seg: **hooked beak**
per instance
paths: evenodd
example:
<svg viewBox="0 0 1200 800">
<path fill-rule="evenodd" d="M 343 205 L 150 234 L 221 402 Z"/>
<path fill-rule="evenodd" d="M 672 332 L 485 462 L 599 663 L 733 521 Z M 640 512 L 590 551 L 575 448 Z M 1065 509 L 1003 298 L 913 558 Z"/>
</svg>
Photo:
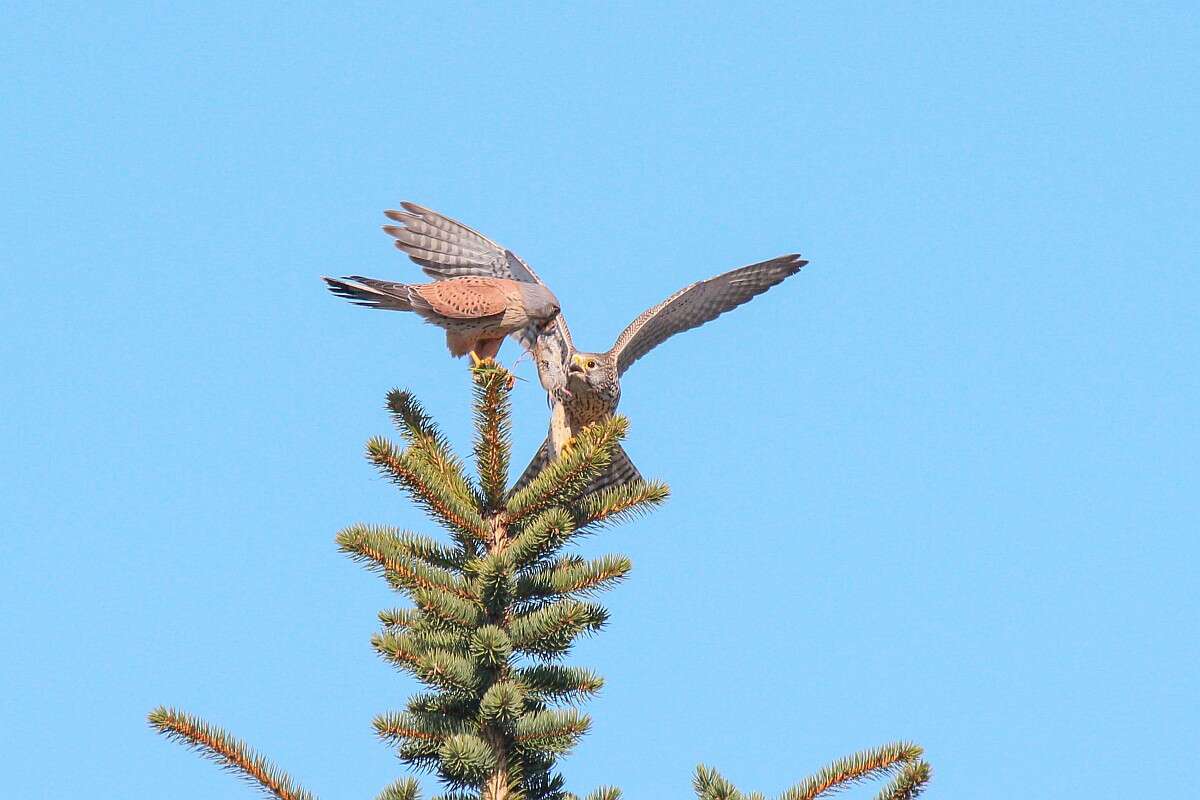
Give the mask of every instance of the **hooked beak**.
<svg viewBox="0 0 1200 800">
<path fill-rule="evenodd" d="M 571 363 L 568 367 L 568 372 L 571 374 L 584 374 L 586 370 L 585 369 L 583 360 L 581 356 L 577 354 L 572 356 Z"/>
</svg>

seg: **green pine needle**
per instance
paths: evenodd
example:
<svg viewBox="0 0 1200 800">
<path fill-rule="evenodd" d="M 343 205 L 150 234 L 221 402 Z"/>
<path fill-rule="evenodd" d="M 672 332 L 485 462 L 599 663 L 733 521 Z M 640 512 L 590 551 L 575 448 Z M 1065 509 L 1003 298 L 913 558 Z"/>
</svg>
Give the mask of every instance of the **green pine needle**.
<svg viewBox="0 0 1200 800">
<path fill-rule="evenodd" d="M 515 679 L 521 683 L 532 696 L 548 702 L 579 703 L 597 694 L 603 686 L 604 682 L 600 676 L 593 672 L 584 668 L 552 664 L 538 664 L 519 669 L 515 673 Z"/>
<path fill-rule="evenodd" d="M 395 533 L 397 550 L 407 556 L 424 562 L 433 567 L 444 569 L 461 574 L 470 555 L 462 550 L 447 547 L 430 537 L 407 531 L 396 531 L 392 529 Z"/>
<path fill-rule="evenodd" d="M 410 777 L 400 779 L 394 782 L 387 787 L 377 796 L 376 800 L 419 800 L 419 786 L 416 780 Z"/>
<path fill-rule="evenodd" d="M 782 795 L 780 800 L 811 800 L 823 794 L 840 789 L 865 780 L 881 777 L 898 772 L 906 765 L 918 761 L 922 754 L 922 749 L 914 744 L 902 741 L 859 752 L 833 762 Z"/>
<path fill-rule="evenodd" d="M 486 625 L 476 630 L 470 639 L 469 651 L 473 659 L 484 668 L 495 669 L 507 664 L 512 651 L 511 641 L 505 630 L 495 625 Z"/>
<path fill-rule="evenodd" d="M 490 745 L 478 736 L 471 734 L 459 734 L 448 738 L 442 744 L 439 750 L 439 773 L 454 786 L 475 787 L 481 785 L 496 768 L 498 764 L 496 753 Z"/>
<path fill-rule="evenodd" d="M 722 776 L 714 769 L 700 763 L 696 769 L 693 779 L 693 787 L 698 796 L 699 800 L 741 800 L 741 794 Z"/>
<path fill-rule="evenodd" d="M 511 623 L 509 631 L 514 649 L 537 656 L 554 657 L 564 655 L 578 636 L 593 633 L 602 628 L 608 617 L 607 611 L 599 605 L 570 599 L 564 599 L 517 617 Z"/>
<path fill-rule="evenodd" d="M 433 715 L 460 722 L 469 722 L 473 720 L 477 711 L 477 703 L 471 698 L 466 698 L 446 693 L 421 693 L 411 696 L 405 707 L 409 713 L 426 716 Z"/>
<path fill-rule="evenodd" d="M 571 508 L 578 528 L 603 526 L 624 522 L 645 514 L 665 501 L 669 495 L 669 488 L 665 483 L 654 481 L 649 482 L 637 480 L 590 494 L 572 504 Z"/>
<path fill-rule="evenodd" d="M 482 611 L 477 601 L 465 599 L 459 594 L 435 588 L 420 588 L 412 592 L 413 599 L 418 608 L 428 617 L 438 620 L 444 625 L 456 628 L 469 629 L 479 624 L 483 616 Z"/>
<path fill-rule="evenodd" d="M 569 542 L 578 529 L 572 516 L 561 507 L 552 507 L 526 521 L 505 552 L 515 566 L 522 568 L 534 566 Z"/>
<path fill-rule="evenodd" d="M 429 686 L 449 692 L 467 696 L 477 696 L 481 679 L 470 659 L 445 650 L 434 650 L 422 654 L 419 658 L 416 667 L 416 675 Z"/>
<path fill-rule="evenodd" d="M 388 527 L 355 524 L 338 533 L 336 539 L 339 549 L 355 560 L 381 572 L 394 587 L 412 592 L 419 590 L 438 590 L 453 594 L 467 601 L 473 601 L 473 596 L 467 583 L 452 571 L 439 565 L 461 563 L 461 558 L 424 537 L 400 532 Z"/>
<path fill-rule="evenodd" d="M 369 440 L 367 447 L 367 457 L 383 474 L 409 493 L 415 502 L 452 531 L 468 540 L 487 541 L 491 535 L 481 516 L 477 506 L 457 494 L 441 476 L 423 460 L 403 451 L 399 451 L 386 439 L 376 437 Z"/>
<path fill-rule="evenodd" d="M 586 561 L 576 556 L 564 557 L 518 579 L 513 593 L 515 600 L 526 601 L 575 595 L 591 595 L 610 588 L 624 579 L 633 567 L 628 558 L 617 555 L 607 555 L 598 559 Z"/>
<path fill-rule="evenodd" d="M 600 787 L 588 794 L 585 800 L 620 800 L 622 793 L 620 789 L 616 787 Z"/>
<path fill-rule="evenodd" d="M 591 722 L 588 716 L 572 708 L 531 712 L 518 719 L 515 731 L 515 738 L 519 747 L 525 750 L 538 751 L 560 757 L 568 754 L 578 741 L 590 728 Z"/>
<path fill-rule="evenodd" d="M 932 769 L 930 765 L 922 760 L 906 765 L 890 784 L 877 795 L 876 800 L 913 800 L 921 794 L 932 777 Z"/>
<path fill-rule="evenodd" d="M 203 756 L 212 760 L 225 769 L 245 779 L 267 794 L 281 800 L 315 800 L 314 795 L 293 783 L 292 779 L 244 743 L 222 730 L 184 712 L 159 706 L 147 715 L 150 725 L 168 738 L 181 743 L 197 751 Z"/>
<path fill-rule="evenodd" d="M 381 657 L 395 665 L 409 672 L 415 673 L 420 655 L 425 649 L 414 635 L 410 633 L 397 634 L 391 631 L 386 631 L 373 635 L 371 642 L 372 646 Z"/>
<path fill-rule="evenodd" d="M 473 590 L 482 605 L 498 614 L 503 614 L 503 610 L 510 597 L 512 587 L 513 559 L 508 551 L 493 552 L 480 559 L 476 559 L 468 565 L 468 569 L 473 576 Z"/>
<path fill-rule="evenodd" d="M 480 702 L 480 716 L 484 719 L 489 721 L 510 722 L 516 720 L 525 710 L 525 693 L 520 685 L 502 681 L 493 684 L 488 688 Z"/>
<path fill-rule="evenodd" d="M 401 609 L 397 608 L 383 610 L 378 613 L 379 622 L 387 629 L 393 631 L 408 629 L 420 623 L 422 616 L 418 609 Z"/>
<path fill-rule="evenodd" d="M 837 792 L 862 781 L 894 775 L 894 780 L 877 796 L 876 800 L 914 800 L 921 792 L 931 776 L 930 766 L 921 760 L 922 750 L 919 746 L 906 742 L 896 742 L 839 759 L 781 795 L 779 800 L 810 800 Z M 743 794 L 713 769 L 702 764 L 697 767 L 693 781 L 693 786 L 700 800 L 759 800 L 764 796 L 760 793 Z"/>
<path fill-rule="evenodd" d="M 396 743 L 406 740 L 413 740 L 431 743 L 439 747 L 450 736 L 470 732 L 473 727 L 470 723 L 451 718 L 444 714 L 433 713 L 427 714 L 408 712 L 391 712 L 377 715 L 373 723 L 377 735 L 385 741 Z"/>
<path fill-rule="evenodd" d="M 580 496 L 592 479 L 601 474 L 611 461 L 612 448 L 623 438 L 629 428 L 625 417 L 614 416 L 588 426 L 574 438 L 572 448 L 555 459 L 532 481 L 509 498 L 506 508 L 510 522 L 518 523 L 553 506 L 572 502 Z"/>
<path fill-rule="evenodd" d="M 421 460 L 440 477 L 448 489 L 469 505 L 479 507 L 482 497 L 466 476 L 462 461 L 453 453 L 447 440 L 411 393 L 395 389 L 388 393 L 387 406 L 397 428 L 413 456 Z"/>
<path fill-rule="evenodd" d="M 514 379 L 510 372 L 494 364 L 483 364 L 472 369 L 475 394 L 475 421 L 476 433 L 474 450 L 486 507 L 494 512 L 503 506 L 507 485 L 511 448 L 511 422 L 509 396 Z"/>
</svg>

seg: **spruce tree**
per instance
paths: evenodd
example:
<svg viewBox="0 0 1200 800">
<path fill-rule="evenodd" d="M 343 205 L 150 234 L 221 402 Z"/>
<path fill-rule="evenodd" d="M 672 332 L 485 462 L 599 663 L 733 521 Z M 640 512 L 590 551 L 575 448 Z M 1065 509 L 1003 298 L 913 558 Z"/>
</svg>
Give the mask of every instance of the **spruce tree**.
<svg viewBox="0 0 1200 800">
<path fill-rule="evenodd" d="M 400 448 L 382 436 L 368 441 L 367 458 L 447 531 L 446 541 L 372 524 L 354 524 L 336 535 L 339 549 L 382 577 L 412 604 L 379 613 L 381 629 L 370 642 L 379 656 L 422 682 L 429 690 L 412 696 L 403 710 L 381 713 L 374 721 L 375 730 L 409 767 L 435 773 L 447 790 L 434 800 L 577 800 L 554 767 L 589 729 L 590 719 L 579 707 L 604 684 L 594 671 L 561 663 L 577 639 L 601 630 L 609 614 L 593 597 L 628 577 L 630 560 L 619 554 L 588 560 L 566 551 L 577 538 L 651 509 L 665 500 L 669 490 L 663 483 L 638 481 L 585 496 L 587 485 L 602 472 L 629 425 L 618 415 L 588 427 L 537 477 L 518 491 L 509 490 L 511 373 L 487 361 L 472 370 L 475 398 L 474 479 L 411 393 L 393 390 L 386 404 L 404 444 Z M 931 776 L 919 747 L 902 741 L 836 761 L 780 796 L 780 800 L 812 800 L 861 781 L 890 777 L 878 800 L 904 800 L 918 796 Z M 199 751 L 278 800 L 315 800 L 314 796 L 230 734 L 182 712 L 160 706 L 148 715 L 154 729 Z M 759 800 L 764 795 L 741 793 L 713 769 L 700 765 L 692 782 L 699 800 Z M 418 783 L 407 776 L 384 788 L 377 800 L 418 800 Z M 586 800 L 618 800 L 621 790 L 603 786 L 586 795 Z"/>
</svg>

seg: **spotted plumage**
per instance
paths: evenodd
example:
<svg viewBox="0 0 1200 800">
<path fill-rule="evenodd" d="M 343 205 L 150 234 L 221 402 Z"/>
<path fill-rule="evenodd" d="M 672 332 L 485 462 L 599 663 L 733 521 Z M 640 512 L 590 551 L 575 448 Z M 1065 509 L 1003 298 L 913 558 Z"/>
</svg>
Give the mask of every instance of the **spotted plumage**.
<svg viewBox="0 0 1200 800">
<path fill-rule="evenodd" d="M 495 358 L 505 336 L 531 327 L 538 330 L 559 311 L 558 301 L 544 285 L 510 279 L 479 276 L 466 276 L 425 284 L 402 284 L 355 276 L 341 278 L 323 278 L 332 292 L 362 306 L 415 312 L 425 320 L 444 329 L 448 348 L 455 358 L 472 352 L 480 359 Z"/>
</svg>

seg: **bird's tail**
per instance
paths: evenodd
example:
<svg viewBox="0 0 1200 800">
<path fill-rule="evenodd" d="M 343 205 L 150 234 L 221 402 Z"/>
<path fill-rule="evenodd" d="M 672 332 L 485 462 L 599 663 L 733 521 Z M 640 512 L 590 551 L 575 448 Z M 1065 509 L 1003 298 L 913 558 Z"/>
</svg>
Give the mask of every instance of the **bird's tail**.
<svg viewBox="0 0 1200 800">
<path fill-rule="evenodd" d="M 322 277 L 333 294 L 346 298 L 358 306 L 391 310 L 414 311 L 414 301 L 420 302 L 421 298 L 412 291 L 412 287 L 406 284 L 391 282 L 356 276 L 334 278 Z"/>
<path fill-rule="evenodd" d="M 642 480 L 642 476 L 620 444 L 615 444 L 610 465 L 590 483 L 583 493 L 584 495 L 625 484 L 635 480 Z M 523 488 L 541 473 L 552 459 L 553 448 L 548 437 L 537 452 L 513 487 L 510 494 Z"/>
</svg>

